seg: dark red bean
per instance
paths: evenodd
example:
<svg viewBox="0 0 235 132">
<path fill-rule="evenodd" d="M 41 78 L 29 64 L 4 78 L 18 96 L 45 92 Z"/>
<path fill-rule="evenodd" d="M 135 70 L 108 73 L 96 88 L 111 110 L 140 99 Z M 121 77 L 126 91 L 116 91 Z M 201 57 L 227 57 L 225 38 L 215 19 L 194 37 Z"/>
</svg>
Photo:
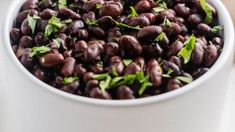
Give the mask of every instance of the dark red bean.
<svg viewBox="0 0 235 132">
<path fill-rule="evenodd" d="M 175 56 L 170 56 L 172 57 L 168 60 L 171 62 L 175 64 L 180 68 L 182 67 L 181 59 L 179 57 Z"/>
<path fill-rule="evenodd" d="M 30 29 L 28 21 L 29 20 L 25 19 L 22 24 L 21 26 L 21 30 L 22 34 L 26 35 L 30 35 L 31 33 L 31 27 Z"/>
<path fill-rule="evenodd" d="M 157 19 L 157 15 L 156 15 L 153 13 L 143 13 L 139 16 L 144 16 L 148 18 L 150 23 L 150 24 L 154 24 L 155 23 Z"/>
<path fill-rule="evenodd" d="M 141 68 L 137 63 L 133 62 L 131 64 L 126 67 L 124 75 L 125 74 L 126 75 L 130 74 L 134 74 L 141 71 L 142 69 Z"/>
<path fill-rule="evenodd" d="M 176 15 L 175 11 L 171 9 L 167 9 L 169 10 L 166 10 L 162 12 L 161 13 L 160 15 L 162 20 L 164 20 L 166 18 L 171 21 L 173 21 L 175 19 L 175 15 Z"/>
<path fill-rule="evenodd" d="M 212 40 L 212 43 L 221 47 L 223 47 L 223 43 L 224 43 L 222 38 L 218 37 L 214 37 Z"/>
<path fill-rule="evenodd" d="M 48 43 L 48 38 L 46 38 L 42 32 L 38 32 L 35 37 L 34 40 L 36 45 L 37 44 L 42 45 Z"/>
<path fill-rule="evenodd" d="M 46 54 L 41 57 L 40 58 L 40 64 L 44 67 L 53 67 L 59 64 L 62 64 L 64 62 L 64 58 L 62 54 L 52 53 L 48 53 Z"/>
<path fill-rule="evenodd" d="M 102 73 L 104 71 L 103 66 L 100 66 L 100 65 L 96 63 L 97 64 L 92 64 L 88 65 L 89 68 L 93 73 L 98 74 Z"/>
<path fill-rule="evenodd" d="M 143 28 L 138 32 L 137 37 L 139 39 L 154 39 L 162 32 L 162 28 L 158 26 L 148 26 Z"/>
<path fill-rule="evenodd" d="M 20 39 L 21 36 L 20 31 L 18 28 L 13 28 L 10 32 L 10 37 L 11 39 L 14 43 L 18 43 Z"/>
<path fill-rule="evenodd" d="M 111 57 L 111 58 L 109 62 L 109 64 L 110 66 L 105 69 L 107 71 L 112 74 L 114 71 L 115 69 L 116 71 L 118 74 L 118 75 L 122 75 L 124 72 L 125 67 L 123 62 L 121 58 L 118 56 L 115 56 Z"/>
<path fill-rule="evenodd" d="M 44 20 L 40 19 L 37 23 L 37 30 L 40 32 L 45 32 L 45 29 L 48 24 L 48 20 Z"/>
<path fill-rule="evenodd" d="M 25 2 L 24 3 L 22 6 L 22 10 L 35 9 L 38 7 L 37 4 L 38 0 L 28 0 Z"/>
<path fill-rule="evenodd" d="M 112 2 L 112 3 L 102 6 L 99 11 L 99 15 L 102 16 L 110 16 L 114 18 L 116 18 L 121 15 L 121 14 L 123 10 L 123 8 L 121 4 L 117 2 Z"/>
<path fill-rule="evenodd" d="M 119 40 L 120 47 L 122 52 L 122 55 L 133 57 L 140 55 L 142 52 L 142 48 L 139 42 L 135 37 L 127 35 L 123 35 L 125 36 L 122 36 Z"/>
<path fill-rule="evenodd" d="M 192 73 L 192 76 L 196 79 L 203 75 L 204 74 L 208 71 L 209 71 L 209 68 L 200 68 L 198 69 Z"/>
<path fill-rule="evenodd" d="M 183 85 L 179 80 L 175 79 L 170 79 L 167 84 L 167 91 L 172 91 L 179 88 L 183 86 Z"/>
<path fill-rule="evenodd" d="M 74 21 L 69 25 L 67 29 L 69 34 L 74 34 L 78 33 L 78 30 L 82 28 L 84 28 L 84 24 L 81 20 L 78 20 Z"/>
<path fill-rule="evenodd" d="M 150 23 L 149 19 L 145 16 L 140 16 L 138 17 L 129 17 L 125 19 L 125 23 L 126 23 L 131 26 L 136 26 L 143 27 L 151 25 L 150 24 Z"/>
<path fill-rule="evenodd" d="M 99 61 L 100 59 L 100 53 L 99 46 L 96 44 L 91 44 L 93 45 L 89 45 L 88 47 L 84 52 L 84 59 L 89 62 L 94 61 Z"/>
<path fill-rule="evenodd" d="M 22 55 L 20 61 L 26 68 L 32 68 L 33 64 L 34 65 L 33 61 L 33 57 L 32 59 L 28 53 L 26 53 Z"/>
<path fill-rule="evenodd" d="M 50 8 L 54 7 L 53 6 L 52 0 L 44 0 L 40 2 L 39 1 L 39 6 L 43 9 Z"/>
<path fill-rule="evenodd" d="M 104 4 L 104 1 L 102 0 L 90 0 L 88 1 L 87 1 L 83 4 L 82 9 L 88 12 L 89 11 L 96 9 L 96 6 L 97 4 L 102 5 Z"/>
<path fill-rule="evenodd" d="M 151 81 L 153 84 L 153 86 L 157 87 L 161 85 L 162 83 L 162 73 L 161 68 L 158 63 L 155 59 L 150 59 L 152 60 L 149 60 L 147 64 L 146 71 L 149 76 Z"/>
<path fill-rule="evenodd" d="M 29 9 L 31 10 L 25 10 L 19 13 L 16 18 L 16 22 L 20 24 L 26 19 L 29 14 L 31 15 L 35 14 L 33 15 L 38 15 L 38 11 L 34 9 Z"/>
<path fill-rule="evenodd" d="M 34 74 L 34 76 L 41 80 L 45 80 L 46 76 L 44 71 L 43 70 L 38 68 L 38 69 L 35 70 L 33 74 Z"/>
<path fill-rule="evenodd" d="M 205 65 L 208 66 L 212 66 L 214 64 L 218 57 L 218 48 L 217 50 L 216 46 L 212 45 L 209 45 L 205 51 Z"/>
<path fill-rule="evenodd" d="M 184 17 L 188 17 L 190 14 L 190 8 L 186 7 L 185 4 L 178 4 L 174 6 L 175 12 L 176 10 L 177 15 Z"/>
<path fill-rule="evenodd" d="M 196 43 L 195 46 L 195 47 L 192 53 L 191 60 L 193 63 L 199 65 L 203 63 L 204 55 L 205 51 L 203 47 L 200 43 Z"/>
<path fill-rule="evenodd" d="M 165 61 L 167 62 L 164 62 L 162 67 L 166 72 L 170 69 L 173 70 L 173 73 L 171 74 L 176 75 L 180 75 L 181 73 L 181 69 L 178 67 L 179 66 L 174 63 L 169 61 Z"/>
<path fill-rule="evenodd" d="M 120 86 L 117 91 L 117 95 L 118 99 L 135 99 L 134 93 L 129 87 L 125 86 Z"/>
<path fill-rule="evenodd" d="M 208 25 L 204 23 L 200 23 L 197 27 L 200 33 L 210 36 L 214 35 L 213 34 L 211 31 L 212 28 Z"/>
<path fill-rule="evenodd" d="M 104 30 L 99 27 L 88 27 L 88 29 L 89 33 L 93 35 L 94 37 L 99 38 L 104 38 L 106 33 L 105 32 Z"/>
<path fill-rule="evenodd" d="M 163 54 L 163 50 L 159 44 L 155 43 L 153 43 L 149 45 L 144 45 L 143 47 L 145 57 L 146 56 L 152 58 L 161 56 Z"/>
<path fill-rule="evenodd" d="M 88 46 L 86 42 L 82 40 L 80 41 L 78 41 L 75 45 L 75 52 L 83 53 L 87 48 Z"/>
<path fill-rule="evenodd" d="M 58 10 L 59 14 L 60 14 L 67 17 L 71 18 L 75 20 L 81 19 L 81 16 L 72 10 L 68 8 L 61 8 Z"/>
<path fill-rule="evenodd" d="M 48 19 L 49 19 L 53 16 L 56 16 L 57 14 L 57 12 L 53 10 L 48 8 L 48 9 L 43 10 L 41 14 L 41 17 Z"/>
<path fill-rule="evenodd" d="M 65 59 L 64 62 L 64 63 L 60 71 L 60 73 L 64 76 L 68 77 L 72 75 L 74 71 L 75 63 L 76 62 L 74 58 L 73 57 L 69 57 Z"/>
<path fill-rule="evenodd" d="M 86 83 L 85 92 L 87 94 L 89 94 L 93 88 L 95 88 L 99 86 L 99 82 L 96 80 L 90 80 Z"/>
<path fill-rule="evenodd" d="M 33 41 L 32 37 L 28 36 L 23 36 L 20 40 L 20 44 L 19 45 L 26 48 L 29 48 L 33 46 Z"/>
<path fill-rule="evenodd" d="M 61 90 L 69 93 L 74 93 L 79 87 L 80 83 L 79 85 L 79 81 L 75 81 L 71 83 L 63 86 L 59 89 Z"/>
<path fill-rule="evenodd" d="M 143 1 L 139 1 L 136 5 L 135 3 L 134 9 L 139 13 L 147 12 L 151 10 L 152 6 L 150 2 L 146 0 L 141 0 Z"/>
<path fill-rule="evenodd" d="M 102 91 L 97 87 L 96 87 L 92 89 L 90 93 L 90 97 L 100 99 L 112 99 L 111 95 L 107 92 L 106 91 Z"/>
<path fill-rule="evenodd" d="M 187 21 L 191 24 L 196 25 L 197 25 L 203 21 L 202 17 L 200 16 L 202 15 L 197 14 L 193 14 L 189 16 Z"/>
<path fill-rule="evenodd" d="M 89 34 L 87 30 L 85 29 L 81 29 L 77 31 L 77 35 L 78 39 L 84 40 L 88 40 L 89 36 Z"/>
<path fill-rule="evenodd" d="M 107 36 L 108 40 L 106 41 L 111 42 L 118 42 L 118 40 L 121 36 L 122 34 L 119 28 L 113 28 L 109 30 L 107 34 L 108 34 L 108 38 Z"/>
<path fill-rule="evenodd" d="M 96 18 L 95 13 L 91 11 L 87 13 L 84 13 L 82 17 L 82 18 L 85 23 L 87 20 L 95 20 Z"/>
<path fill-rule="evenodd" d="M 183 48 L 184 45 L 181 41 L 177 40 L 171 45 L 171 46 L 169 50 L 169 55 L 178 55 L 179 51 Z"/>
<path fill-rule="evenodd" d="M 113 56 L 117 55 L 119 52 L 119 45 L 117 43 L 111 42 L 112 43 L 107 43 L 105 46 L 106 55 L 110 57 Z"/>
<path fill-rule="evenodd" d="M 75 70 L 76 76 L 77 74 L 80 78 L 84 76 L 87 71 L 82 64 L 78 64 L 75 66 Z"/>
<path fill-rule="evenodd" d="M 141 67 L 142 71 L 145 65 L 145 61 L 143 57 L 140 57 L 136 58 L 134 62 Z"/>
</svg>

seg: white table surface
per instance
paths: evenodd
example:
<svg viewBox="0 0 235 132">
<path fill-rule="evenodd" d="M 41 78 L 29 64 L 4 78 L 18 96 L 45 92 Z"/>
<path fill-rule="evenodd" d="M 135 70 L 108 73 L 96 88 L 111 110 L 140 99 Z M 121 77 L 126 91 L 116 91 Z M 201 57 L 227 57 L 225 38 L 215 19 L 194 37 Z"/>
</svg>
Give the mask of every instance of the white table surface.
<svg viewBox="0 0 235 132">
<path fill-rule="evenodd" d="M 228 92 L 226 105 L 224 113 L 223 120 L 221 126 L 221 132 L 234 132 L 235 130 L 235 64 L 231 73 L 231 83 L 230 88 Z M 0 0 L 0 19 L 2 22 L 3 18 L 4 12 L 7 12 L 6 8 L 11 0 Z M 0 117 L 0 124 L 4 124 L 4 120 L 3 122 L 1 119 Z M 0 40 L 0 44 L 2 44 L 1 39 Z M 1 27 L 3 25 L 1 24 L 0 24 Z M 0 100 L 1 102 L 1 97 Z"/>
</svg>

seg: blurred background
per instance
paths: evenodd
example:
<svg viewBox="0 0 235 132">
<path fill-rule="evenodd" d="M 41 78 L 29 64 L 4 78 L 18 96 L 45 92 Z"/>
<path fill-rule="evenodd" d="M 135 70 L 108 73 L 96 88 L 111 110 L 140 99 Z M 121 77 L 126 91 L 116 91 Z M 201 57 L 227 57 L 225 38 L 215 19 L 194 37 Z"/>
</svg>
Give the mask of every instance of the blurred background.
<svg viewBox="0 0 235 132">
<path fill-rule="evenodd" d="M 222 0 L 228 9 L 233 18 L 233 21 L 235 25 L 235 1 L 233 0 Z"/>
</svg>

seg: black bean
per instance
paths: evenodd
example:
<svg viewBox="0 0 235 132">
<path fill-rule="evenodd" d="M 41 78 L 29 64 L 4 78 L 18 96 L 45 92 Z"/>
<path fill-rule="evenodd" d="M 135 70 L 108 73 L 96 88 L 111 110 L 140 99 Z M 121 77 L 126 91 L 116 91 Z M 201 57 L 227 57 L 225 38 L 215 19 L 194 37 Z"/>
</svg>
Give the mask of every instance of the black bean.
<svg viewBox="0 0 235 132">
<path fill-rule="evenodd" d="M 192 76 L 196 79 L 203 75 L 204 74 L 208 71 L 209 71 L 209 68 L 200 68 L 198 69 L 192 73 Z"/>
<path fill-rule="evenodd" d="M 41 80 L 45 80 L 46 76 L 45 71 L 41 69 L 37 68 L 34 72 L 34 74 L 33 72 L 34 76 Z"/>
<path fill-rule="evenodd" d="M 149 45 L 145 45 L 143 46 L 144 54 L 144 55 L 150 58 L 159 57 L 163 54 L 163 49 L 158 45 L 160 44 L 154 43 L 153 43 Z"/>
<path fill-rule="evenodd" d="M 148 26 L 143 28 L 138 32 L 137 36 L 138 38 L 139 39 L 154 39 L 162 32 L 162 28 L 158 26 Z"/>
<path fill-rule="evenodd" d="M 38 0 L 28 0 L 25 2 L 24 3 L 22 6 L 22 10 L 35 9 L 38 7 L 37 4 Z"/>
<path fill-rule="evenodd" d="M 99 48 L 97 44 L 91 44 L 93 45 L 89 45 L 88 47 L 84 52 L 84 59 L 89 62 L 94 61 L 99 61 L 100 59 L 100 52 Z"/>
<path fill-rule="evenodd" d="M 157 15 L 156 15 L 153 13 L 143 13 L 139 16 L 144 16 L 148 18 L 150 23 L 150 24 L 154 24 L 155 23 L 157 19 Z"/>
<path fill-rule="evenodd" d="M 33 41 L 32 37 L 28 36 L 23 36 L 20 40 L 20 44 L 19 45 L 26 48 L 29 48 L 33 46 Z"/>
<path fill-rule="evenodd" d="M 88 65 L 89 68 L 93 73 L 98 74 L 102 73 L 104 71 L 103 66 L 100 66 L 97 62 L 96 64 L 92 64 Z"/>
<path fill-rule="evenodd" d="M 179 88 L 183 86 L 183 85 L 179 80 L 175 79 L 170 79 L 167 84 L 167 91 L 172 91 Z"/>
<path fill-rule="evenodd" d="M 162 73 L 161 68 L 158 63 L 155 59 L 152 59 L 148 61 L 147 64 L 146 70 L 149 76 L 151 81 L 155 87 L 160 86 L 162 83 Z"/>
<path fill-rule="evenodd" d="M 176 10 L 177 15 L 184 17 L 188 17 L 190 14 L 190 8 L 186 7 L 185 4 L 178 4 L 174 6 L 175 12 Z"/>
<path fill-rule="evenodd" d="M 221 47 L 223 47 L 223 39 L 219 37 L 215 37 L 212 39 L 212 43 Z"/>
<path fill-rule="evenodd" d="M 96 80 L 90 80 L 86 83 L 85 92 L 87 94 L 89 94 L 93 88 L 95 88 L 99 86 L 99 82 Z"/>
<path fill-rule="evenodd" d="M 121 15 L 123 8 L 121 4 L 117 2 L 113 2 L 111 3 L 101 7 L 99 11 L 99 15 L 102 16 L 110 16 L 114 18 L 116 18 Z"/>
<path fill-rule="evenodd" d="M 81 20 L 78 20 L 74 21 L 69 25 L 67 29 L 69 34 L 74 34 L 78 33 L 78 30 L 82 28 L 84 28 L 84 24 Z"/>
<path fill-rule="evenodd" d="M 179 66 L 174 63 L 169 61 L 167 61 L 163 63 L 162 67 L 166 72 L 170 69 L 173 70 L 173 73 L 171 74 L 176 75 L 180 75 L 181 73 L 181 71 L 179 67 L 177 67 Z"/>
<path fill-rule="evenodd" d="M 36 45 L 37 44 L 42 45 L 48 43 L 48 39 L 46 38 L 42 32 L 38 32 L 35 37 L 34 40 Z"/>
<path fill-rule="evenodd" d="M 111 42 L 112 43 L 107 43 L 105 46 L 106 55 L 112 57 L 110 56 L 114 56 L 118 54 L 119 52 L 119 45 L 117 43 Z"/>
<path fill-rule="evenodd" d="M 213 34 L 211 31 L 212 28 L 208 25 L 204 23 L 200 23 L 197 27 L 200 33 L 210 36 L 214 35 Z"/>
<path fill-rule="evenodd" d="M 92 27 L 94 26 L 90 27 L 92 26 L 88 27 L 88 29 L 89 33 L 93 35 L 94 37 L 99 38 L 104 38 L 105 36 L 105 32 L 102 28 L 98 27 Z"/>
<path fill-rule="evenodd" d="M 120 47 L 122 52 L 122 55 L 133 57 L 140 55 L 142 52 L 142 48 L 139 42 L 135 37 L 127 35 L 123 35 L 125 36 L 122 36 L 119 40 Z"/>
<path fill-rule="evenodd" d="M 10 32 L 10 37 L 11 39 L 14 43 L 18 43 L 20 39 L 21 36 L 20 31 L 18 28 L 13 28 Z"/>
<path fill-rule="evenodd" d="M 88 82 L 88 81 L 93 79 L 93 77 L 94 73 L 90 72 L 88 72 L 84 74 L 83 79 L 84 82 Z"/>
<path fill-rule="evenodd" d="M 103 99 L 112 99 L 111 95 L 107 92 L 106 91 L 102 91 L 97 87 L 96 87 L 92 89 L 90 93 L 90 95 L 92 98 Z"/>
<path fill-rule="evenodd" d="M 134 93 L 129 87 L 125 86 L 120 86 L 117 90 L 117 95 L 118 99 L 135 99 L 135 96 L 133 95 Z"/>
<path fill-rule="evenodd" d="M 134 74 L 141 71 L 142 69 L 141 68 L 137 63 L 133 62 L 131 64 L 126 67 L 124 75 L 125 74 L 126 75 L 130 74 Z"/>
<path fill-rule="evenodd" d="M 131 26 L 136 26 L 143 27 L 151 25 L 150 24 L 150 23 L 149 19 L 145 16 L 140 16 L 138 17 L 129 17 L 125 19 L 125 23 L 126 23 Z"/>
<path fill-rule="evenodd" d="M 88 46 L 86 42 L 82 40 L 80 41 L 79 41 L 76 43 L 74 47 L 75 47 L 75 52 L 83 53 L 87 48 Z"/>
<path fill-rule="evenodd" d="M 30 35 L 31 33 L 31 27 L 30 29 L 28 21 L 29 20 L 25 19 L 22 24 L 21 26 L 21 30 L 22 34 L 26 35 Z"/>
<path fill-rule="evenodd" d="M 40 58 L 40 64 L 44 67 L 53 67 L 64 62 L 64 58 L 62 54 L 52 53 L 48 53 L 46 54 L 41 57 Z"/>
<path fill-rule="evenodd" d="M 178 40 L 176 40 L 171 46 L 168 53 L 170 54 L 168 55 L 178 55 L 179 51 L 183 48 L 184 44 L 180 41 Z"/>
<path fill-rule="evenodd" d="M 75 20 L 81 19 L 81 16 L 72 10 L 67 8 L 60 8 L 58 12 L 60 13 L 58 14 L 60 14 L 67 17 L 71 18 Z"/>
<path fill-rule="evenodd" d="M 196 25 L 197 25 L 203 21 L 201 15 L 197 14 L 193 14 L 189 16 L 187 21 L 191 24 Z"/>
<path fill-rule="evenodd" d="M 116 71 L 118 74 L 118 75 L 122 75 L 124 72 L 125 68 L 124 64 L 122 60 L 119 56 L 115 56 L 111 57 L 111 58 L 109 62 L 109 64 L 110 66 L 105 69 L 107 71 L 112 74 L 114 71 L 115 69 Z"/>
<path fill-rule="evenodd" d="M 203 47 L 200 43 L 196 43 L 195 46 L 195 47 L 192 53 L 191 60 L 193 63 L 199 65 L 203 63 L 204 55 L 205 51 Z"/>
<path fill-rule="evenodd" d="M 210 66 L 214 64 L 218 57 L 218 49 L 213 45 L 209 45 L 205 51 L 205 64 L 206 66 Z"/>
<path fill-rule="evenodd" d="M 102 0 L 90 0 L 88 1 L 87 1 L 83 4 L 82 9 L 88 12 L 89 11 L 96 9 L 96 6 L 97 4 L 102 5 L 104 4 L 104 1 Z"/>
<path fill-rule="evenodd" d="M 137 4 L 136 3 L 134 7 L 135 9 L 138 13 L 149 12 L 151 10 L 152 6 L 150 2 L 146 0 L 141 0 L 143 1 L 139 1 Z"/>
<path fill-rule="evenodd" d="M 74 71 L 75 63 L 76 62 L 74 58 L 72 57 L 67 57 L 64 61 L 64 63 L 60 71 L 60 73 L 64 76 L 68 77 L 72 75 Z"/>
<path fill-rule="evenodd" d="M 53 16 L 56 16 L 57 14 L 57 12 L 51 9 L 47 8 L 48 9 L 43 10 L 41 14 L 41 17 L 48 19 L 49 19 Z"/>
<path fill-rule="evenodd" d="M 69 93 L 74 93 L 79 87 L 80 83 L 79 85 L 79 81 L 75 81 L 71 83 L 63 86 L 59 89 L 61 90 Z"/>
</svg>

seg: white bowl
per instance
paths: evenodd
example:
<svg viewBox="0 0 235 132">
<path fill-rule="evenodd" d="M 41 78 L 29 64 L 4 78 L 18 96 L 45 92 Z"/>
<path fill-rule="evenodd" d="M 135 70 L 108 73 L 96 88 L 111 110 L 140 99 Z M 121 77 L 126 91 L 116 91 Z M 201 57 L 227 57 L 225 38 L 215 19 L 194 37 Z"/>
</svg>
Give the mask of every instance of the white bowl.
<svg viewBox="0 0 235 132">
<path fill-rule="evenodd" d="M 14 54 L 11 48 L 9 34 L 13 21 L 17 14 L 22 4 L 26 0 L 14 0 L 10 5 L 8 12 L 6 14 L 6 18 L 4 23 L 3 32 L 4 45 L 2 51 L 4 53 L 3 57 L 5 60 L 4 65 L 6 70 L 4 76 L 5 86 L 3 89 L 8 104 L 5 109 L 9 111 L 9 117 L 4 128 L 6 132 L 93 132 L 119 132 L 123 131 L 140 132 L 152 132 L 156 131 L 167 132 L 217 132 L 222 114 L 225 97 L 228 86 L 228 79 L 232 64 L 234 48 L 234 33 L 232 21 L 228 12 L 222 3 L 217 0 L 210 0 L 210 2 L 218 11 L 220 24 L 224 25 L 224 48 L 219 58 L 212 68 L 204 75 L 192 83 L 177 90 L 160 95 L 152 97 L 140 99 L 124 101 L 101 100 L 82 97 L 66 93 L 56 89 L 42 82 L 36 78 L 22 66 Z"/>
</svg>

